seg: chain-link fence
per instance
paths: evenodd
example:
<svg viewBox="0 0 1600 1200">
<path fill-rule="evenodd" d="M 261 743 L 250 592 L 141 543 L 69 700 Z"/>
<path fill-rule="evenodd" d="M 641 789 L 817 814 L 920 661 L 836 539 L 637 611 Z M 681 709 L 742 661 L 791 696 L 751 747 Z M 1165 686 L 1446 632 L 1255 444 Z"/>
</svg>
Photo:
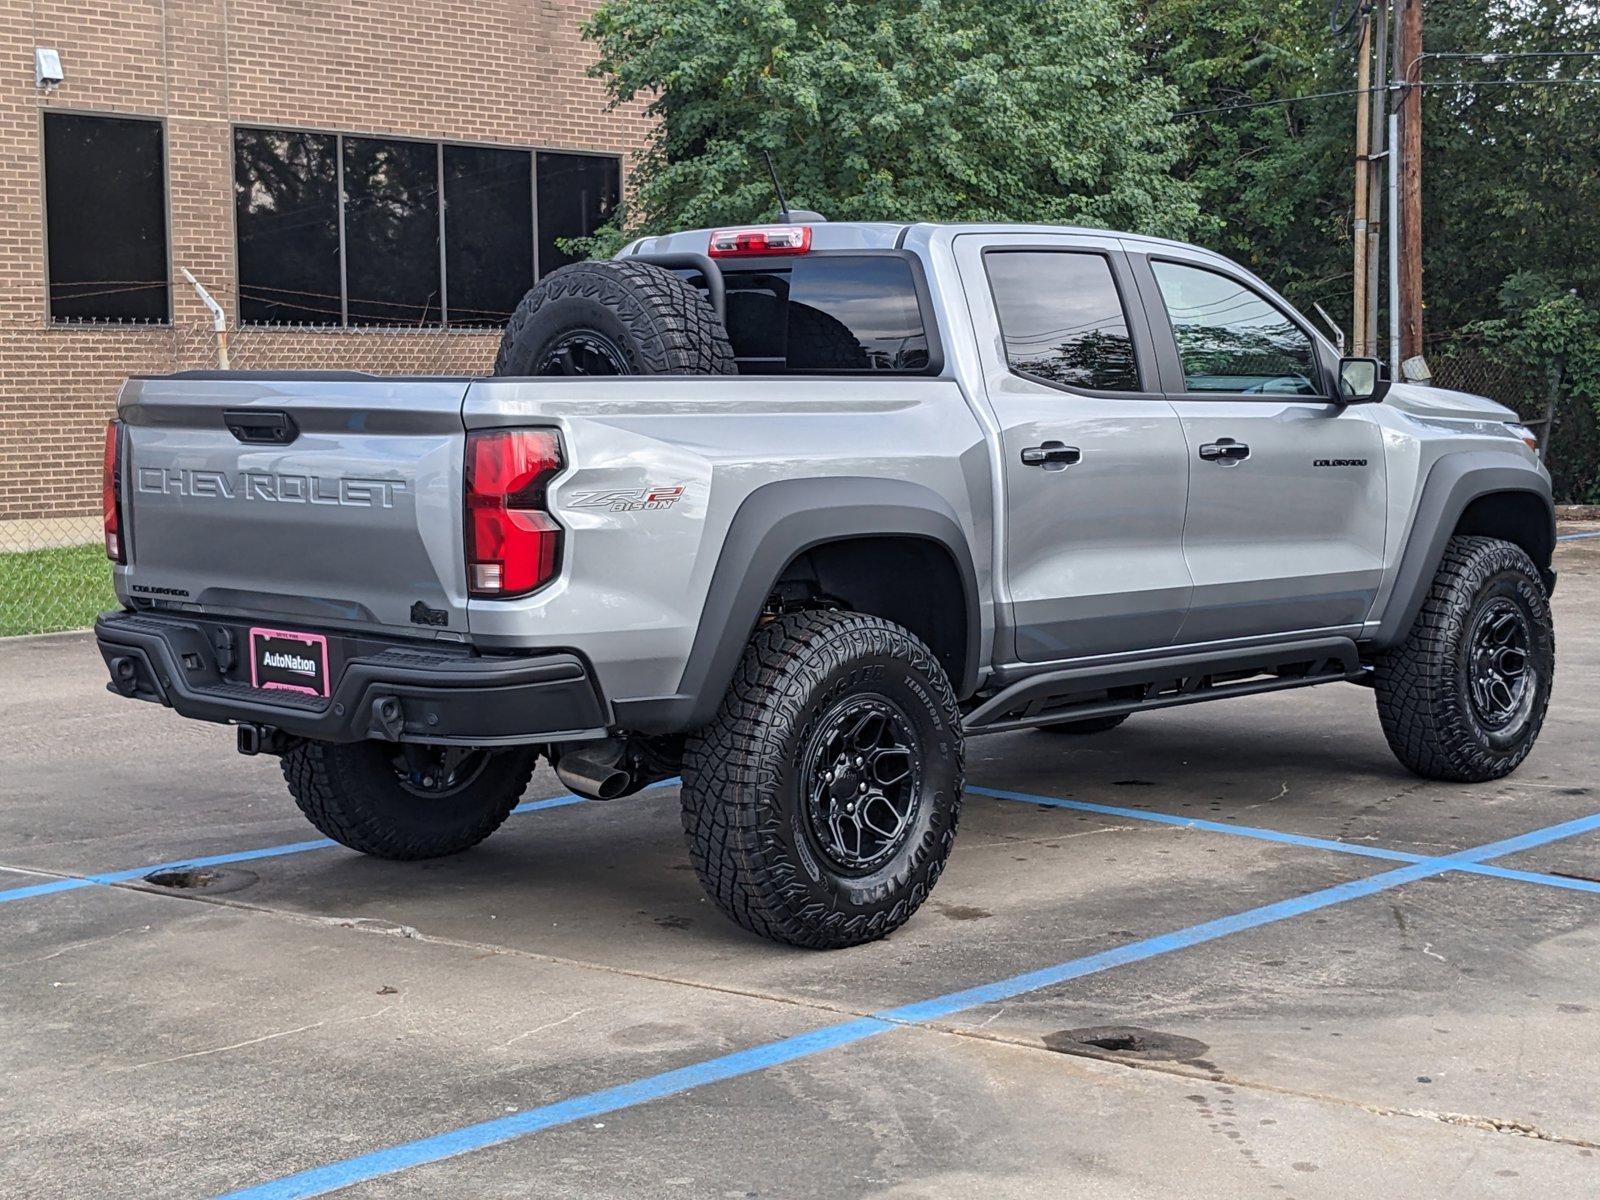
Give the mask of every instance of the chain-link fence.
<svg viewBox="0 0 1600 1200">
<path fill-rule="evenodd" d="M 111 415 L 118 386 L 126 375 L 214 368 L 220 365 L 219 340 L 208 320 L 181 320 L 165 326 L 79 323 L 70 327 L 14 326 L 0 330 L 0 372 L 5 378 L 5 395 L 0 400 L 0 637 L 87 628 L 97 612 L 116 606 L 101 540 L 100 479 L 104 421 Z M 350 370 L 387 374 L 467 376 L 488 374 L 500 336 L 499 329 L 335 328 L 273 326 L 232 329 L 228 333 L 228 366 L 238 370 Z"/>
<path fill-rule="evenodd" d="M 1540 437 L 1543 459 L 1553 478 L 1554 493 L 1558 504 L 1600 504 L 1600 424 L 1593 402 L 1574 394 L 1558 366 L 1552 365 L 1538 375 L 1496 357 L 1472 340 L 1441 338 L 1430 342 L 1427 357 L 1435 385 L 1485 396 L 1511 407 Z"/>
</svg>

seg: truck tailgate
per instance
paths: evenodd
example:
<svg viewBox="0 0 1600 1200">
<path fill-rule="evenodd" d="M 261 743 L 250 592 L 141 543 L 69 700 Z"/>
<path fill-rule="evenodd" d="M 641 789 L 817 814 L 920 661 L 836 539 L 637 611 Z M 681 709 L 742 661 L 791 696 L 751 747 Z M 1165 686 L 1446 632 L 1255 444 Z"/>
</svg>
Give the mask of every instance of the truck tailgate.
<svg viewBox="0 0 1600 1200">
<path fill-rule="evenodd" d="M 468 380 L 380 378 L 348 374 L 194 374 L 129 381 L 118 410 L 126 426 L 123 467 L 129 565 L 116 573 L 122 599 L 282 622 L 463 636 L 467 631 L 461 485 L 465 433 L 460 412 Z"/>
</svg>

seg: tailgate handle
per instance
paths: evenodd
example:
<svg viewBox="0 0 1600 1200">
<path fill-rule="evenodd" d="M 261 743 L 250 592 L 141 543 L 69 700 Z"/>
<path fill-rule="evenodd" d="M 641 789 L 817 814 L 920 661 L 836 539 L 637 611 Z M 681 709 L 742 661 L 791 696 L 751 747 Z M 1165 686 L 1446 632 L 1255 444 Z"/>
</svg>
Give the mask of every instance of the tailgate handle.
<svg viewBox="0 0 1600 1200">
<path fill-rule="evenodd" d="M 236 439 L 243 443 L 285 445 L 294 441 L 300 431 L 289 413 L 278 411 L 248 410 L 228 410 L 223 413 L 223 422 Z"/>
</svg>

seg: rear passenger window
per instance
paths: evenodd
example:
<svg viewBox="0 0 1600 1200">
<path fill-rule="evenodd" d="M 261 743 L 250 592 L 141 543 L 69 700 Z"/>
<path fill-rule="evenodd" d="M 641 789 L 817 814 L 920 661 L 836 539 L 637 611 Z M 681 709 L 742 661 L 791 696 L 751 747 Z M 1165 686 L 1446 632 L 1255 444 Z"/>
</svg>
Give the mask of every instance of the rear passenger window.
<svg viewBox="0 0 1600 1200">
<path fill-rule="evenodd" d="M 1309 395 L 1318 393 L 1311 340 L 1283 312 L 1248 286 L 1215 271 L 1152 259 L 1151 265 L 1170 319 L 1188 392 Z"/>
<path fill-rule="evenodd" d="M 926 373 L 931 367 L 929 342 L 911 263 L 902 255 L 882 253 L 857 255 L 819 255 L 797 259 L 780 267 L 741 271 L 724 267 L 728 330 L 740 371 L 749 374 L 860 372 Z"/>
<path fill-rule="evenodd" d="M 999 318 L 1007 361 L 1016 372 L 1053 383 L 1096 391 L 1140 391 L 1141 383 L 1127 319 L 1107 258 L 1095 253 L 1048 250 L 999 250 L 986 252 L 985 262 Z"/>
</svg>

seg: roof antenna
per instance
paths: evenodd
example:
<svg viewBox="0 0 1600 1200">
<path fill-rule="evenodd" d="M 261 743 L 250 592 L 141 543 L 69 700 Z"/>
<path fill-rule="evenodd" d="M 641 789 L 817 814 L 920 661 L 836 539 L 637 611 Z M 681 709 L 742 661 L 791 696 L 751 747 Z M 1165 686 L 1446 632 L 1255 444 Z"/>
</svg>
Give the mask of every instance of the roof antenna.
<svg viewBox="0 0 1600 1200">
<path fill-rule="evenodd" d="M 783 192 L 777 171 L 770 151 L 764 149 L 762 151 L 775 193 L 779 203 L 779 219 L 781 223 L 788 224 L 793 222 L 786 198 Z"/>
<path fill-rule="evenodd" d="M 804 209 L 790 209 L 782 188 L 772 155 L 768 150 L 763 149 L 763 154 L 769 174 L 779 205 L 778 223 L 785 224 L 826 222 L 826 218 L 819 213 Z"/>
</svg>

